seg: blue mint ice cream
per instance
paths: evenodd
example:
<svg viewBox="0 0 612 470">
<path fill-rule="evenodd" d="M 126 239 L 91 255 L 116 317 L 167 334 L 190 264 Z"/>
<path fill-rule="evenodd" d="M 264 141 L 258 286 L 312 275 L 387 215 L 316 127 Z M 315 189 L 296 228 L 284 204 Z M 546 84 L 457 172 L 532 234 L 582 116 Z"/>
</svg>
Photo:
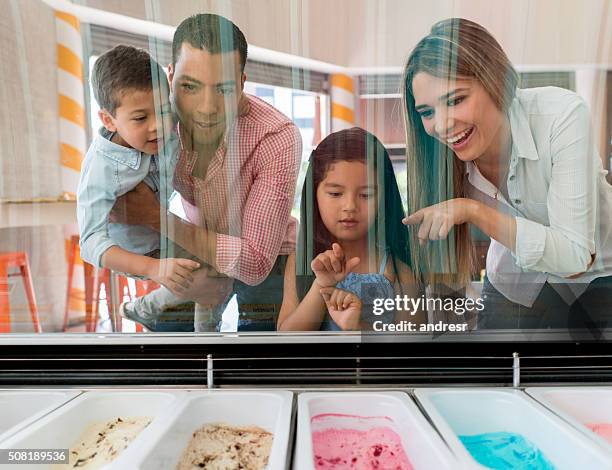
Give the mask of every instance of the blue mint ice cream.
<svg viewBox="0 0 612 470">
<path fill-rule="evenodd" d="M 554 470 L 554 466 L 535 445 L 519 434 L 502 432 L 473 435 L 459 436 L 459 438 L 475 460 L 482 465 L 497 470 Z"/>
</svg>

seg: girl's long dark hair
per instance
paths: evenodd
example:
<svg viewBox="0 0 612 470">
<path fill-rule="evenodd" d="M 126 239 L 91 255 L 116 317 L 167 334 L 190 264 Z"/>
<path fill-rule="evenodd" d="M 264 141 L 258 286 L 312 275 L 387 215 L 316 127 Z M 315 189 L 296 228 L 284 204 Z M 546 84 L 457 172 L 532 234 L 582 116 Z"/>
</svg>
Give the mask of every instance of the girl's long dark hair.
<svg viewBox="0 0 612 470">
<path fill-rule="evenodd" d="M 298 276 L 312 275 L 310 264 L 317 255 L 329 249 L 334 241 L 321 218 L 316 197 L 317 188 L 324 179 L 331 165 L 343 161 L 352 161 L 361 162 L 367 165 L 369 177 L 376 181 L 377 193 L 377 214 L 368 234 L 368 247 L 381 255 L 388 250 L 397 275 L 396 259 L 410 265 L 408 231 L 401 221 L 404 215 L 400 194 L 392 165 L 388 152 L 376 136 L 358 127 L 353 128 L 332 133 L 323 140 L 311 154 L 303 188 L 301 201 L 300 224 L 296 262 L 296 272 Z"/>
</svg>

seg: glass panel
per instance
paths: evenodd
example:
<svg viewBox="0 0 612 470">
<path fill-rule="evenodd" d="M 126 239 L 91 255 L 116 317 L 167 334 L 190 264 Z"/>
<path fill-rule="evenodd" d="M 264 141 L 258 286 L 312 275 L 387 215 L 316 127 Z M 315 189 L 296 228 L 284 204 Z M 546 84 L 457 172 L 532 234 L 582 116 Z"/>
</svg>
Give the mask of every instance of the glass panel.
<svg viewBox="0 0 612 470">
<path fill-rule="evenodd" d="M 491 332 L 562 339 L 604 337 L 612 311 L 612 184 L 612 73 L 610 8 L 607 2 L 512 1 L 492 7 L 491 2 L 309 1 L 231 1 L 89 0 L 73 3 L 46 0 L 39 2 L 8 2 L 0 36 L 5 65 L 0 71 L 0 334 L 29 333 L 196 333 L 316 331 L 329 336 L 351 330 L 362 340 L 431 340 L 444 333 L 460 341 L 476 340 Z"/>
</svg>

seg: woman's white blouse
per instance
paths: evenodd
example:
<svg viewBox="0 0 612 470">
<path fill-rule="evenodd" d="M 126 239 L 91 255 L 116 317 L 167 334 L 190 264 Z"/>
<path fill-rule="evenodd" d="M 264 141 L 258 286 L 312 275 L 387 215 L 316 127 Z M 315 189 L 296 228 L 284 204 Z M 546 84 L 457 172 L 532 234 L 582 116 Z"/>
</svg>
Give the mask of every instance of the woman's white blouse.
<svg viewBox="0 0 612 470">
<path fill-rule="evenodd" d="M 516 246 L 511 250 L 492 239 L 487 256 L 487 276 L 494 287 L 512 301 L 528 306 L 533 304 L 545 282 L 569 284 L 574 297 L 580 295 L 593 279 L 612 274 L 612 187 L 605 180 L 606 174 L 594 143 L 589 109 L 582 99 L 572 91 L 551 87 L 528 89 L 518 89 L 509 111 L 512 140 L 512 150 L 507 182 L 509 200 L 505 199 L 471 162 L 466 165 L 468 179 L 471 184 L 469 196 L 515 217 L 517 225 Z"/>
</svg>

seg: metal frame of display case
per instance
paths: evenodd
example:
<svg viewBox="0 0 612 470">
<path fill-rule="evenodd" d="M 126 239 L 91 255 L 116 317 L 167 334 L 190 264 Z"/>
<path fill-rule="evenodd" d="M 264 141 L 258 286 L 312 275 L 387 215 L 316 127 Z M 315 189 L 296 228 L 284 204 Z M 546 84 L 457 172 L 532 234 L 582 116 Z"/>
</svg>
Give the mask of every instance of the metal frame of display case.
<svg viewBox="0 0 612 470">
<path fill-rule="evenodd" d="M 261 387 L 305 388 L 320 387 L 411 387 L 444 385 L 511 386 L 574 383 L 612 383 L 612 353 L 608 331 L 604 332 L 599 340 L 589 339 L 589 335 L 542 331 L 526 334 L 508 333 L 456 334 L 434 337 L 427 335 L 308 334 L 219 334 L 197 335 L 190 334 L 32 335 L 8 335 L 0 338 L 0 386 L 151 386 L 155 387 L 178 386 L 202 388 Z"/>
</svg>

